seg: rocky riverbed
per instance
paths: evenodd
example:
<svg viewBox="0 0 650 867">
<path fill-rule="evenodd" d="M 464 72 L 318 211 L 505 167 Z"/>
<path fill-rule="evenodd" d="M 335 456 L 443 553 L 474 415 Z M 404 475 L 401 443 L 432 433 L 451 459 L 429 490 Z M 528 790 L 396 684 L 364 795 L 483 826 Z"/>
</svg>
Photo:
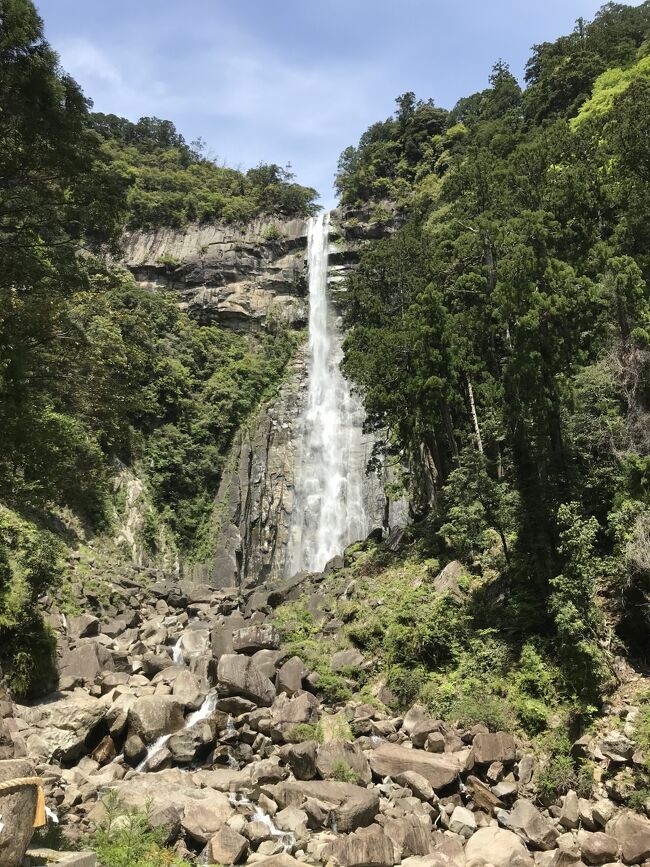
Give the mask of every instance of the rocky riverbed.
<svg viewBox="0 0 650 867">
<path fill-rule="evenodd" d="M 606 864 L 641 864 L 650 858 L 650 820 L 622 806 L 618 781 L 626 767 L 644 760 L 635 743 L 635 706 L 622 704 L 617 711 L 618 726 L 574 745 L 594 760 L 597 771 L 591 798 L 582 798 L 572 791 L 553 803 L 541 801 L 537 789 L 538 761 L 527 743 L 481 725 L 468 729 L 452 728 L 416 705 L 403 714 L 389 711 L 380 701 L 326 704 L 319 693 L 319 675 L 282 648 L 273 610 L 288 600 L 302 598 L 315 610 L 323 603 L 319 585 L 324 576 L 303 575 L 259 589 L 245 591 L 150 579 L 147 589 L 131 578 L 115 583 L 110 601 L 84 600 L 88 613 L 66 618 L 53 608 L 49 616 L 59 636 L 59 690 L 33 706 L 14 704 L 6 694 L 0 704 L 0 778 L 36 773 L 42 778 L 50 814 L 57 817 L 71 846 L 81 845 L 105 814 L 105 798 L 113 790 L 125 804 L 150 809 L 152 823 L 164 827 L 168 841 L 182 857 L 208 864 L 260 862 L 287 867 L 296 861 L 345 867 L 443 867 Z M 0 863 L 8 865 L 18 836 L 7 837 L 7 827 L 23 825 L 29 805 L 0 796 L 4 827 L 0 834 Z M 338 651 L 331 667 L 342 671 L 370 665 L 355 649 Z M 325 635 L 340 627 L 328 617 L 325 605 L 319 619 Z"/>
</svg>

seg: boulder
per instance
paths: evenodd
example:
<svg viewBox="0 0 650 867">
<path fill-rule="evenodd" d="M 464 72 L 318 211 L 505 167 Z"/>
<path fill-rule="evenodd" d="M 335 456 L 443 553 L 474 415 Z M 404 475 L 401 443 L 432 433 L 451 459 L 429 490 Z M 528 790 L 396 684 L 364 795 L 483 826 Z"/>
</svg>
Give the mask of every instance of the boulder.
<svg viewBox="0 0 650 867">
<path fill-rule="evenodd" d="M 449 821 L 449 830 L 465 838 L 470 838 L 477 828 L 476 820 L 472 811 L 462 806 L 458 805 L 454 809 Z"/>
<path fill-rule="evenodd" d="M 155 695 L 153 696 L 145 696 L 136 700 L 128 711 L 128 719 L 129 733 L 138 737 L 146 744 L 151 744 L 161 736 L 175 732 L 184 726 L 183 704 L 171 695 Z"/>
<path fill-rule="evenodd" d="M 172 695 L 188 709 L 192 711 L 200 709 L 206 694 L 201 690 L 198 679 L 192 672 L 183 667 L 178 673 L 174 681 L 172 691 Z"/>
<path fill-rule="evenodd" d="M 322 860 L 332 860 L 343 867 L 392 867 L 398 862 L 391 839 L 385 834 L 383 829 L 376 824 L 366 828 L 362 828 L 353 833 L 343 836 L 326 846 L 322 854 Z"/>
<path fill-rule="evenodd" d="M 514 740 L 511 735 L 503 732 L 497 732 L 495 733 L 480 733 L 475 736 L 473 741 L 474 757 L 477 764 L 483 764 L 488 765 L 494 762 L 501 762 L 505 764 L 514 762 L 516 758 L 516 746 Z"/>
<path fill-rule="evenodd" d="M 510 831 L 493 826 L 478 829 L 471 837 L 466 844 L 465 853 L 467 867 L 483 867 L 483 865 L 493 865 L 493 867 L 519 867 L 527 864 L 533 867 L 533 859 L 519 836 Z"/>
<path fill-rule="evenodd" d="M 497 814 L 498 820 L 508 828 L 519 832 L 526 842 L 543 851 L 547 851 L 556 847 L 556 843 L 559 833 L 550 821 L 529 801 L 522 798 L 517 801 L 513 809 L 509 814 L 501 810 Z"/>
<path fill-rule="evenodd" d="M 77 640 L 81 638 L 97 636 L 100 630 L 100 624 L 98 618 L 88 613 L 83 613 L 79 615 L 68 618 L 68 634 L 72 639 Z"/>
<path fill-rule="evenodd" d="M 433 799 L 435 795 L 433 788 L 425 777 L 420 774 L 413 771 L 407 771 L 394 778 L 396 783 L 406 788 L 410 789 L 414 796 L 423 801 L 429 801 Z"/>
<path fill-rule="evenodd" d="M 190 659 L 194 657 L 203 657 L 209 655 L 210 641 L 210 629 L 202 624 L 196 628 L 192 627 L 186 628 L 182 633 L 179 644 L 179 648 L 185 659 Z"/>
<path fill-rule="evenodd" d="M 288 744 L 281 748 L 280 754 L 283 760 L 286 761 L 297 780 L 311 780 L 316 776 L 317 772 L 316 763 L 317 749 L 317 745 L 316 741 L 311 740 L 295 744 Z"/>
<path fill-rule="evenodd" d="M 357 649 L 349 649 L 336 652 L 332 657 L 330 664 L 332 671 L 337 672 L 350 668 L 355 669 L 359 668 L 364 662 L 364 657 Z"/>
<path fill-rule="evenodd" d="M 459 580 L 461 576 L 466 575 L 466 568 L 458 561 L 450 561 L 436 577 L 433 582 L 433 588 L 438 593 L 449 593 L 458 599 L 462 599 L 463 595 L 459 585 Z"/>
<path fill-rule="evenodd" d="M 185 810 L 181 822 L 181 826 L 189 837 L 199 844 L 204 845 L 218 832 L 233 814 L 234 810 L 230 803 L 226 794 L 219 792 L 212 792 L 209 802 L 205 803 L 200 802 L 192 804 L 190 809 Z"/>
<path fill-rule="evenodd" d="M 619 845 L 616 839 L 602 832 L 579 831 L 578 836 L 578 842 L 583 860 L 588 864 L 593 865 L 602 865 L 616 861 Z"/>
<path fill-rule="evenodd" d="M 310 818 L 310 828 L 318 827 L 315 818 L 318 812 L 309 808 L 316 801 L 327 806 L 322 813 L 323 824 L 327 824 L 330 814 L 333 819 L 339 832 L 344 833 L 372 823 L 379 812 L 379 792 L 375 789 L 366 789 L 353 784 L 331 781 L 299 781 L 291 780 L 264 788 L 265 793 L 275 801 L 282 809 L 290 805 L 304 808 Z"/>
<path fill-rule="evenodd" d="M 100 672 L 107 670 L 113 671 L 115 667 L 113 657 L 110 651 L 97 641 L 90 641 L 75 649 L 63 654 L 59 664 L 59 677 L 92 683 Z"/>
<path fill-rule="evenodd" d="M 107 698 L 98 700 L 81 693 L 76 693 L 61 700 L 28 707 L 20 707 L 20 715 L 29 727 L 24 733 L 30 755 L 41 757 L 48 760 L 52 758 L 68 763 L 76 760 L 85 754 L 107 712 Z"/>
<path fill-rule="evenodd" d="M 33 785 L 0 792 L 0 864 L 4 867 L 20 867 L 33 833 L 33 823 L 37 799 L 37 790 Z M 30 762 L 22 759 L 0 760 L 0 782 L 6 782 L 12 779 L 34 776 L 34 767 Z"/>
<path fill-rule="evenodd" d="M 265 677 L 248 657 L 238 654 L 227 654 L 220 657 L 217 672 L 217 679 L 220 689 L 231 695 L 242 696 L 261 706 L 268 706 L 272 704 L 276 695 L 275 688 L 269 678 Z"/>
<path fill-rule="evenodd" d="M 298 724 L 318 722 L 320 714 L 320 703 L 317 698 L 310 693 L 305 692 L 291 698 L 284 694 L 279 695 L 273 703 L 271 710 L 271 728 L 279 733 L 287 733 Z"/>
<path fill-rule="evenodd" d="M 316 768 L 319 775 L 322 779 L 336 778 L 344 769 L 348 769 L 355 774 L 358 782 L 365 785 L 371 781 L 372 775 L 368 761 L 360 749 L 353 744 L 346 741 L 331 741 L 319 746 L 316 762 Z"/>
<path fill-rule="evenodd" d="M 623 810 L 608 821 L 605 829 L 607 834 L 612 837 L 618 842 L 622 849 L 623 860 L 629 863 L 639 863 L 650 857 L 650 820 L 630 810 Z"/>
<path fill-rule="evenodd" d="M 567 829 L 574 829 L 578 827 L 579 823 L 579 809 L 577 793 L 573 790 L 569 790 L 564 798 L 559 819 L 561 825 Z"/>
<path fill-rule="evenodd" d="M 406 748 L 392 743 L 382 743 L 379 747 L 371 752 L 369 756 L 369 762 L 373 773 L 382 778 L 386 776 L 395 777 L 409 771 L 413 771 L 424 777 L 435 790 L 441 789 L 453 782 L 459 776 L 460 768 L 458 760 L 453 754 L 434 754 Z"/>
<path fill-rule="evenodd" d="M 271 624 L 256 624 L 242 627 L 233 631 L 232 639 L 234 652 L 237 653 L 252 654 L 260 650 L 277 650 L 280 643 L 280 636 L 278 630 Z"/>
<path fill-rule="evenodd" d="M 230 828 L 225 824 L 209 841 L 207 853 L 208 857 L 207 864 L 216 864 L 229 865 L 238 863 L 244 857 L 248 850 L 249 845 L 247 839 L 243 836 Z"/>
<path fill-rule="evenodd" d="M 308 671 L 300 658 L 294 655 L 282 665 L 277 674 L 277 688 L 279 693 L 284 693 L 291 697 L 302 688 L 302 682 Z"/>
</svg>

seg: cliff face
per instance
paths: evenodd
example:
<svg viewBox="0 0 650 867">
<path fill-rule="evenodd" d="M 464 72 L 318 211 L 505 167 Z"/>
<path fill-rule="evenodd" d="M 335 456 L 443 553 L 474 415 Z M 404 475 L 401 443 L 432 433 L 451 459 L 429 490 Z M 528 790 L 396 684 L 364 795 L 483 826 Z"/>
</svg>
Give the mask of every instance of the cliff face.
<svg viewBox="0 0 650 867">
<path fill-rule="evenodd" d="M 294 478 L 299 444 L 298 425 L 303 400 L 305 375 L 304 354 L 302 350 L 296 358 L 275 399 L 264 405 L 247 426 L 239 431 L 232 450 L 228 467 L 223 475 L 216 501 L 214 558 L 201 569 L 213 586 L 228 587 L 244 584 L 255 584 L 282 577 L 294 498 Z"/>
<path fill-rule="evenodd" d="M 214 322 L 241 331 L 256 331 L 272 318 L 297 328 L 306 324 L 306 287 L 304 253 L 306 245 L 306 224 L 304 220 L 281 221 L 268 219 L 254 221 L 245 227 L 229 225 L 192 226 L 182 230 L 165 229 L 129 232 L 124 239 L 122 260 L 140 285 L 173 292 L 189 315 L 201 322 Z"/>
</svg>

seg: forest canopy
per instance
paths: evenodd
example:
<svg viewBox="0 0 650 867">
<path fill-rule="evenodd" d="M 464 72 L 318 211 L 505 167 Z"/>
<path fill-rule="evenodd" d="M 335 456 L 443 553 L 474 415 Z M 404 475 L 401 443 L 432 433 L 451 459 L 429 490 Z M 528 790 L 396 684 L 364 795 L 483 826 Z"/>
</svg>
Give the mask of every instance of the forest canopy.
<svg viewBox="0 0 650 867">
<path fill-rule="evenodd" d="M 590 24 L 580 19 L 571 35 L 533 47 L 523 90 L 505 63 L 495 63 L 486 89 L 463 98 L 449 112 L 407 93 L 398 98 L 394 116 L 371 126 L 340 158 L 337 185 L 348 220 L 365 219 L 385 226 L 384 239 L 369 242 L 349 283 L 345 306 L 346 333 L 344 367 L 364 395 L 368 428 L 380 434 L 381 449 L 402 466 L 417 527 L 435 555 L 460 559 L 485 578 L 499 576 L 503 604 L 483 627 L 501 624 L 516 643 L 537 635 L 563 671 L 571 694 L 594 699 L 611 679 L 609 651 L 615 646 L 648 657 L 650 570 L 646 550 L 650 520 L 650 269 L 649 246 L 650 2 L 634 7 L 607 3 Z"/>
</svg>

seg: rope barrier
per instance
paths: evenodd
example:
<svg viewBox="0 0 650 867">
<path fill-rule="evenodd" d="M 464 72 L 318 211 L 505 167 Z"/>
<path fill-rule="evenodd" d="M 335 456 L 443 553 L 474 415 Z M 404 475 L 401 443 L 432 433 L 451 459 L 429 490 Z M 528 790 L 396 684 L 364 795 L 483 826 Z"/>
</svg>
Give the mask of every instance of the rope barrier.
<svg viewBox="0 0 650 867">
<path fill-rule="evenodd" d="M 44 795 L 41 778 L 37 777 L 23 777 L 0 782 L 0 798 L 2 793 L 16 788 L 21 788 L 35 786 L 37 791 L 37 799 L 33 827 L 37 828 L 47 824 Z"/>
</svg>

